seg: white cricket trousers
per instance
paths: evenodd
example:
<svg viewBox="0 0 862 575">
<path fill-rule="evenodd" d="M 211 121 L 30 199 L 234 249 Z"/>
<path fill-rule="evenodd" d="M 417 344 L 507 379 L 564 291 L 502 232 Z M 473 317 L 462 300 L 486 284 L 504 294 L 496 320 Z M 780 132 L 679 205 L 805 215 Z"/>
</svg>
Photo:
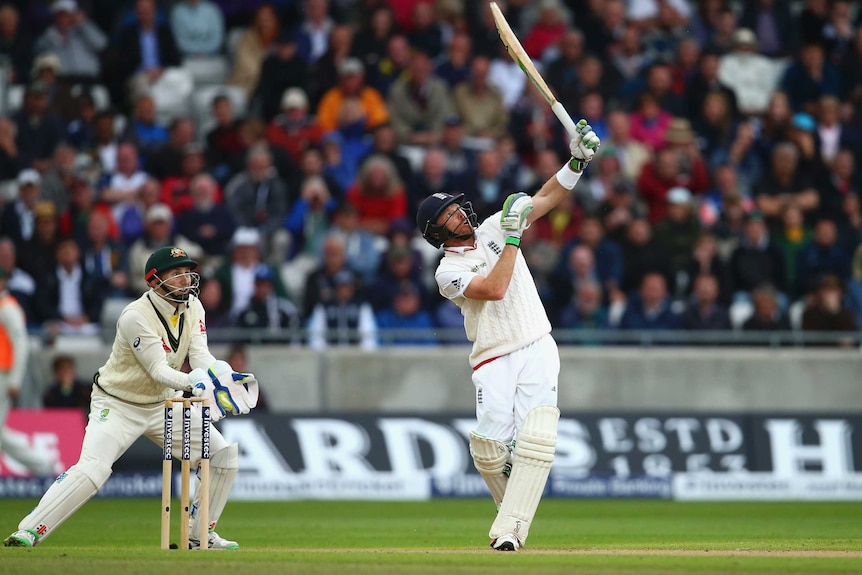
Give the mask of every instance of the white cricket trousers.
<svg viewBox="0 0 862 575">
<path fill-rule="evenodd" d="M 535 407 L 543 405 L 557 406 L 558 398 L 557 386 L 560 369 L 560 358 L 555 340 L 549 333 L 535 342 L 516 351 L 480 365 L 473 371 L 472 378 L 476 392 L 476 415 L 478 423 L 476 433 L 484 437 L 495 439 L 507 444 L 514 438 L 528 412 Z"/>
</svg>

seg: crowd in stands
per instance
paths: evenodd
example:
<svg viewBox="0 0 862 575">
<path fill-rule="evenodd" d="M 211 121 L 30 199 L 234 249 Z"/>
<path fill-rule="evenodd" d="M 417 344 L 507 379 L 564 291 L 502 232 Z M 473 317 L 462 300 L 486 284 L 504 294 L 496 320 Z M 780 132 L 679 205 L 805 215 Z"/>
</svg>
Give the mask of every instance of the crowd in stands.
<svg viewBox="0 0 862 575">
<path fill-rule="evenodd" d="M 506 54 L 486 1 L 450 0 L 52 0 L 18 0 L 0 4 L 0 54 L 6 57 L 12 82 L 0 122 L 0 181 L 7 182 L 0 211 L 0 267 L 13 270 L 9 288 L 24 306 L 30 327 L 56 333 L 97 333 L 106 302 L 144 293 L 143 264 L 154 248 L 175 243 L 201 262 L 201 296 L 210 328 L 254 328 L 286 333 L 284 340 L 317 348 L 344 342 L 374 348 L 387 328 L 407 328 L 409 343 L 435 343 L 434 329 L 463 327 L 460 311 L 437 294 L 432 273 L 441 254 L 423 242 L 414 225 L 416 205 L 436 191 L 463 192 L 481 220 L 497 211 L 509 192 L 534 192 L 566 161 L 567 136 L 543 98 Z M 862 323 L 862 210 L 859 193 L 862 140 L 862 11 L 850 0 L 512 0 L 500 2 L 524 46 L 573 118 L 586 118 L 604 144 L 571 196 L 525 233 L 523 247 L 555 328 L 635 330 L 790 330 L 855 331 Z"/>
</svg>

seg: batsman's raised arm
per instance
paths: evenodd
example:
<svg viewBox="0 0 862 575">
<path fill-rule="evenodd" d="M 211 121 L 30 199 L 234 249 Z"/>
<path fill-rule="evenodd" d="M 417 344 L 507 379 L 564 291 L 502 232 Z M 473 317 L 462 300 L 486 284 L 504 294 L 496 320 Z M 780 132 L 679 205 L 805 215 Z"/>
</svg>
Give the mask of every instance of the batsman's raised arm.
<svg viewBox="0 0 862 575">
<path fill-rule="evenodd" d="M 558 171 L 556 175 L 547 181 L 532 199 L 533 203 L 533 209 L 527 217 L 528 224 L 543 216 L 561 202 L 574 187 L 580 178 L 581 174 L 597 152 L 601 143 L 599 138 L 585 120 L 581 119 L 576 126 L 577 134 L 571 141 L 569 147 L 571 155 L 570 161 Z"/>
</svg>

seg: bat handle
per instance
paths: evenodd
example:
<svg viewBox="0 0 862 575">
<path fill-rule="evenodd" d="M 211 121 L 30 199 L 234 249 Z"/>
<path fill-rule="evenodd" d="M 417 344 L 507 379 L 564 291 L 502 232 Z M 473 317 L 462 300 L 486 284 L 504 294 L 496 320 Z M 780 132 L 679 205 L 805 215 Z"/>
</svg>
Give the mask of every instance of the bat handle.
<svg viewBox="0 0 862 575">
<path fill-rule="evenodd" d="M 575 124 L 569 115 L 562 103 L 558 101 L 551 106 L 552 110 L 566 130 L 570 137 L 573 138 L 578 135 Z"/>
</svg>

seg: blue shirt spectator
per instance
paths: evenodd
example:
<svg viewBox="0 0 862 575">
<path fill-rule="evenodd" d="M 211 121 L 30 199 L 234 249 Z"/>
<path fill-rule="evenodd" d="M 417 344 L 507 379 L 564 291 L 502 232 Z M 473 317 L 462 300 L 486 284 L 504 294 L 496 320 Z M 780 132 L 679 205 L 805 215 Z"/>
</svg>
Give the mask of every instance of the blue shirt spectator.
<svg viewBox="0 0 862 575">
<path fill-rule="evenodd" d="M 618 327 L 624 330 L 672 330 L 681 328 L 680 316 L 671 310 L 667 289 L 666 280 L 660 273 L 648 273 L 643 278 L 639 294 L 632 297 L 627 304 Z"/>
</svg>

